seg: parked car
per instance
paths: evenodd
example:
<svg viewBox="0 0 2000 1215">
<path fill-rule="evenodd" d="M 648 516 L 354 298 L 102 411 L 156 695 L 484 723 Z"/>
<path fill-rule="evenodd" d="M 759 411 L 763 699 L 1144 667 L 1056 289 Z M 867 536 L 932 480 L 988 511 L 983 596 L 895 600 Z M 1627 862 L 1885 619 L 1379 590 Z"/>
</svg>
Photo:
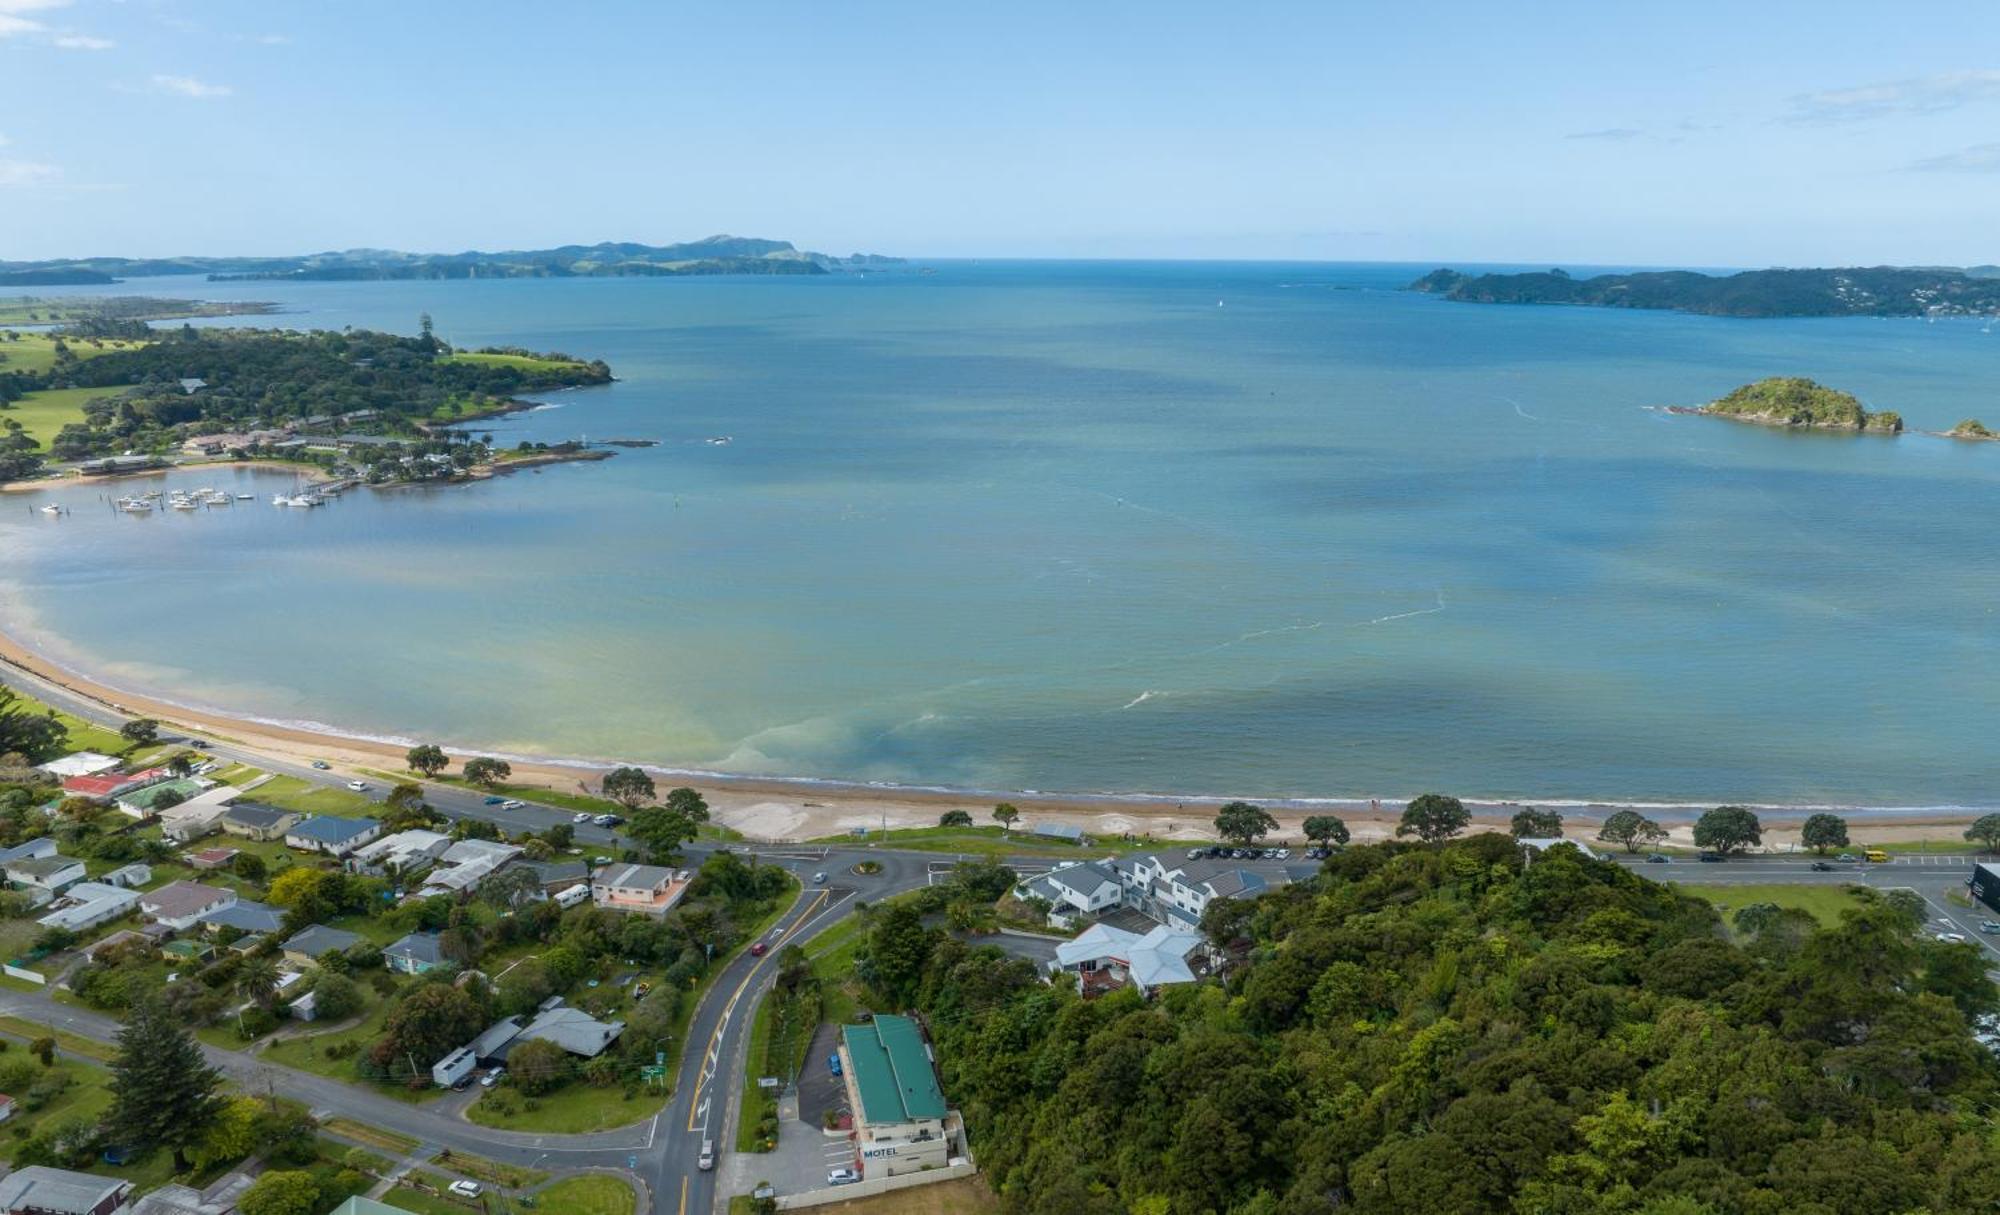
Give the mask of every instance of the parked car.
<svg viewBox="0 0 2000 1215">
<path fill-rule="evenodd" d="M 697 1164 L 699 1169 L 705 1171 L 713 1169 L 715 1161 L 715 1142 L 712 1138 L 702 1140 Z"/>
<path fill-rule="evenodd" d="M 841 1185 L 855 1183 L 861 1180 L 860 1175 L 854 1169 L 843 1167 L 830 1169 L 827 1175 L 829 1185 Z"/>
<path fill-rule="evenodd" d="M 502 809 L 517 809 L 522 807 L 525 803 L 517 799 L 507 799 L 500 802 Z"/>
<path fill-rule="evenodd" d="M 1835 859 L 1840 862 L 1845 863 L 1856 863 L 1859 859 L 1855 854 L 1843 852 L 1837 855 Z"/>
<path fill-rule="evenodd" d="M 188 744 L 193 748 L 206 750 L 212 745 L 209 741 L 201 739 L 189 739 Z"/>
<path fill-rule="evenodd" d="M 1670 858 L 1663 854 L 1655 852 L 1650 854 L 1645 858 L 1647 863 L 1657 863 L 1661 864 L 1670 863 Z"/>
<path fill-rule="evenodd" d="M 1968 939 L 1964 934 L 1956 932 L 1939 932 L 1934 935 L 1936 940 L 1942 943 L 1965 943 Z"/>
<path fill-rule="evenodd" d="M 503 804 L 503 799 L 498 796 L 489 796 L 483 799 L 483 804 L 489 806 L 498 806 Z"/>
<path fill-rule="evenodd" d="M 828 1066 L 831 1075 L 838 1077 L 843 1075 L 842 1065 L 838 1054 L 836 1053 L 828 1056 Z"/>
<path fill-rule="evenodd" d="M 2000 933 L 2000 921 L 1989 919 L 1980 921 L 1979 930 L 1983 933 Z"/>
<path fill-rule="evenodd" d="M 579 825 L 589 823 L 593 817 L 587 812 L 578 812 L 573 815 L 572 822 Z"/>
<path fill-rule="evenodd" d="M 1813 861 L 1810 866 L 1811 870 L 1817 872 L 1831 872 L 1835 870 L 1835 866 L 1829 862 L 1823 861 Z"/>
<path fill-rule="evenodd" d="M 482 1087 L 492 1087 L 504 1077 L 506 1070 L 504 1066 L 490 1071 L 479 1080 Z"/>
<path fill-rule="evenodd" d="M 1719 863 L 1725 861 L 1725 855 L 1715 852 L 1704 852 L 1699 855 L 1698 860 L 1704 863 Z"/>
<path fill-rule="evenodd" d="M 362 792 L 367 790 L 368 786 L 366 782 L 359 780 L 352 780 L 346 783 L 347 789 L 357 792 Z"/>
<path fill-rule="evenodd" d="M 611 828 L 621 824 L 623 820 L 616 815 L 607 813 L 596 815 L 592 820 L 594 825 L 604 828 Z"/>
<path fill-rule="evenodd" d="M 1292 854 L 1290 848 L 1279 848 L 1277 851 L 1277 859 L 1281 860 L 1289 860 Z"/>
<path fill-rule="evenodd" d="M 460 1092 L 466 1091 L 470 1087 L 473 1082 L 473 1077 L 469 1074 L 462 1077 L 452 1084 L 452 1090 Z"/>
<path fill-rule="evenodd" d="M 482 1191 L 479 1183 L 468 1180 L 454 1180 L 448 1187 L 449 1192 L 455 1196 L 470 1199 L 477 1199 Z"/>
<path fill-rule="evenodd" d="M 1205 856 L 1205 850 L 1200 848 L 1187 850 L 1187 860 L 1195 860 L 1200 859 Z"/>
<path fill-rule="evenodd" d="M 331 766 L 327 761 L 321 760 L 314 760 L 311 765 L 315 770 L 330 770 Z"/>
</svg>

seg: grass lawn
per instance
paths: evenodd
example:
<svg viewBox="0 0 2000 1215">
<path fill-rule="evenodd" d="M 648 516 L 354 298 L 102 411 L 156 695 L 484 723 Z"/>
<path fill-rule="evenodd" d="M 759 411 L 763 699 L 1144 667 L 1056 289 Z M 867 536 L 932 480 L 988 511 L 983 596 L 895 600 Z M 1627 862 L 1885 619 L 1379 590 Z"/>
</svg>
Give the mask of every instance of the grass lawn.
<svg viewBox="0 0 2000 1215">
<path fill-rule="evenodd" d="M 69 714 L 57 711 L 56 717 L 67 729 L 67 753 L 86 750 L 123 758 L 133 747 L 114 730 L 103 728 Z M 38 714 L 48 712 L 51 706 L 15 689 L 10 689 L 16 693 L 18 707 Z M 0 417 L 16 416 L 0 410 Z"/>
<path fill-rule="evenodd" d="M 535 1194 L 536 1207 L 548 1215 L 633 1215 L 637 1199 L 629 1185 L 615 1177 L 598 1174 L 585 1174 L 566 1178 Z"/>
<path fill-rule="evenodd" d="M 0 372 L 13 371 L 43 372 L 54 366 L 56 337 L 46 333 L 19 333 L 14 340 L 0 339 Z M 87 339 L 70 337 L 63 340 L 81 361 L 117 351 L 136 349 L 147 343 L 122 339 Z M 0 302 L 0 327 L 26 322 L 20 311 Z M 106 390 L 92 389 L 98 393 Z"/>
<path fill-rule="evenodd" d="M 366 1143 L 391 1153 L 398 1158 L 406 1156 L 419 1145 L 419 1141 L 414 1138 L 342 1117 L 328 1119 L 323 1125 L 325 1130 L 360 1143 Z"/>
<path fill-rule="evenodd" d="M 735 1150 L 745 1152 L 760 1150 L 756 1125 L 763 1110 L 774 1104 L 757 1082 L 762 1077 L 790 1078 L 798 1074 L 823 1007 L 815 992 L 802 998 L 785 999 L 775 987 L 758 1004 L 745 1057 L 746 1065 Z"/>
<path fill-rule="evenodd" d="M 432 1157 L 431 1163 L 486 1184 L 511 1189 L 518 1189 L 537 1185 L 549 1178 L 549 1173 L 496 1161 L 466 1153 L 451 1152 L 447 1149 Z"/>
<path fill-rule="evenodd" d="M 23 1018 L 11 1016 L 0 1016 L 0 1033 L 26 1041 L 45 1036 L 54 1036 L 60 1050 L 76 1055 L 107 1062 L 116 1056 L 115 1046 L 61 1030 L 51 1030 L 48 1026 Z"/>
<path fill-rule="evenodd" d="M 368 1007 L 361 1021 L 347 1028 L 274 1041 L 261 1052 L 259 1058 L 365 1088 L 378 1094 L 415 1104 L 434 1099 L 447 1091 L 429 1087 L 422 1090 L 412 1090 L 399 1083 L 367 1081 L 358 1074 L 356 1065 L 360 1052 L 337 1058 L 327 1057 L 326 1047 L 358 1041 L 363 1052 L 379 1036 L 393 997 L 379 996 L 368 982 L 359 983 Z"/>
<path fill-rule="evenodd" d="M 420 1215 L 462 1215 L 483 1210 L 483 1203 L 457 1200 L 447 1197 L 443 1192 L 449 1184 L 449 1179 L 427 1172 L 418 1172 L 410 1175 L 421 1177 L 426 1185 L 434 1185 L 441 1193 L 434 1195 L 425 1193 L 403 1181 L 390 1190 L 385 1199 L 389 1204 Z"/>
<path fill-rule="evenodd" d="M 420 778 L 412 774 L 362 768 L 365 773 L 393 782 L 424 780 L 482 795 L 522 800 L 548 807 L 593 814 L 612 813 L 628 818 L 632 811 L 620 803 L 579 790 L 571 791 L 540 784 L 503 782 L 488 786 L 474 785 L 461 777 L 445 774 L 431 778 Z M 699 828 L 698 838 L 704 840 L 741 841 L 741 833 L 719 825 L 705 824 Z"/>
<path fill-rule="evenodd" d="M 301 778 L 280 775 L 253 789 L 251 800 L 304 814 L 318 814 L 351 817 L 368 817 L 380 808 L 368 795 L 343 788 L 315 785 Z"/>
<path fill-rule="evenodd" d="M 585 367 L 586 364 L 576 361 L 548 359 L 522 355 L 495 353 L 460 352 L 447 356 L 444 361 L 517 368 L 525 372 L 547 371 L 562 372 Z"/>
<path fill-rule="evenodd" d="M 28 435 L 36 440 L 39 450 L 46 452 L 52 440 L 66 424 L 84 421 L 84 403 L 95 398 L 116 395 L 120 388 L 71 388 L 67 389 L 47 389 L 25 394 L 8 408 L 0 410 L 0 419 L 10 419 L 19 422 Z"/>
<path fill-rule="evenodd" d="M 847 834 L 823 837 L 808 842 L 840 846 L 870 844 L 893 848 L 976 855 L 995 860 L 1017 855 L 1043 855 L 1079 860 L 1118 855 L 1118 850 L 1109 846 L 1088 843 L 1079 845 L 1035 837 L 1022 831 L 1004 832 L 997 825 L 989 827 L 953 828 L 933 827 L 893 829 L 887 832 L 871 831 L 864 837 Z"/>
<path fill-rule="evenodd" d="M 1788 884 L 1738 885 L 1677 883 L 1677 889 L 1704 899 L 1716 906 L 1726 922 L 1741 908 L 1755 903 L 1772 903 L 1784 908 L 1797 908 L 1809 912 L 1823 925 L 1837 924 L 1841 911 L 1861 905 L 1849 886 Z"/>
</svg>

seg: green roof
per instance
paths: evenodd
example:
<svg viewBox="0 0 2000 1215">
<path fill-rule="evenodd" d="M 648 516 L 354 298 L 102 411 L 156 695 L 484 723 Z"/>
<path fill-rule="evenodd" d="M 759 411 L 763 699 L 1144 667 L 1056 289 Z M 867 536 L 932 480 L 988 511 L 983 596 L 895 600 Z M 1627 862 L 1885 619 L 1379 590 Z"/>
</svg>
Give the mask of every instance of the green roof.
<svg viewBox="0 0 2000 1215">
<path fill-rule="evenodd" d="M 876 1016 L 871 1024 L 843 1026 L 843 1039 L 862 1107 L 863 1121 L 870 1123 L 893 1123 L 945 1116 L 946 1106 L 918 1027 L 907 1017 L 885 1014 Z"/>
<path fill-rule="evenodd" d="M 150 810 L 156 800 L 169 791 L 179 794 L 184 802 L 205 791 L 204 786 L 191 779 L 178 779 L 157 783 L 132 792 L 119 799 L 122 802 Z"/>
</svg>

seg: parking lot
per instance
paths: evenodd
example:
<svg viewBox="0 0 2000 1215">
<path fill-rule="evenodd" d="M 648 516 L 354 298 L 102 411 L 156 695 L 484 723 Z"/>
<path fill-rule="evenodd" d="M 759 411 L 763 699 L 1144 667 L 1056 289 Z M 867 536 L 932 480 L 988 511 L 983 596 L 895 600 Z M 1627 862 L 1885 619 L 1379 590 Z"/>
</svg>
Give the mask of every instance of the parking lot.
<svg viewBox="0 0 2000 1215">
<path fill-rule="evenodd" d="M 855 1149 L 846 1132 L 828 1134 L 821 1129 L 826 1111 L 846 1112 L 847 1106 L 844 1084 L 827 1068 L 827 1058 L 836 1050 L 837 1026 L 823 1023 L 815 1033 L 806 1068 L 798 1084 L 799 1121 L 782 1124 L 776 1151 L 766 1154 L 732 1154 L 726 1164 L 728 1179 L 738 1192 L 746 1191 L 759 1181 L 768 1182 L 780 1196 L 826 1188 L 830 1169 L 857 1167 Z"/>
</svg>

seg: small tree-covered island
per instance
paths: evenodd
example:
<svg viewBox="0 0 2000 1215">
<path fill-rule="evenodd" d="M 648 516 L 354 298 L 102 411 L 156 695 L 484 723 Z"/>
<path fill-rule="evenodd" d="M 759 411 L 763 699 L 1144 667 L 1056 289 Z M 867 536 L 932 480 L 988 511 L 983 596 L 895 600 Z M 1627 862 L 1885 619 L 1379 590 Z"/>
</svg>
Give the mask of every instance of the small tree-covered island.
<svg viewBox="0 0 2000 1215">
<path fill-rule="evenodd" d="M 1743 318 L 1818 316 L 1905 316 L 2000 315 L 2000 279 L 1989 265 L 1968 269 L 1881 266 L 1841 268 L 1774 268 L 1720 276 L 1688 271 L 1660 271 L 1600 275 L 1579 279 L 1560 269 L 1535 272 L 1469 275 L 1452 269 L 1438 269 L 1412 282 L 1407 289 L 1458 302 L 1493 304 L 1550 304 L 1664 310 Z"/>
<path fill-rule="evenodd" d="M 1690 411 L 1733 420 L 1780 427 L 1892 434 L 1899 434 L 1903 428 L 1902 416 L 1893 411 L 1868 411 L 1855 396 L 1802 377 L 1771 377 L 1737 388 L 1720 399 Z"/>
<path fill-rule="evenodd" d="M 174 460 L 277 458 L 307 463 L 372 484 L 466 479 L 525 461 L 604 458 L 612 453 L 575 444 L 525 444 L 505 452 L 452 425 L 535 407 L 517 394 L 609 383 L 613 373 L 603 361 L 513 348 L 460 351 L 435 336 L 426 315 L 416 337 L 362 330 L 308 332 L 271 329 L 153 329 L 134 321 L 112 331 L 102 322 L 39 333 L 0 331 L 0 482 L 42 474 L 49 464 L 118 457 L 113 471 Z"/>
</svg>

